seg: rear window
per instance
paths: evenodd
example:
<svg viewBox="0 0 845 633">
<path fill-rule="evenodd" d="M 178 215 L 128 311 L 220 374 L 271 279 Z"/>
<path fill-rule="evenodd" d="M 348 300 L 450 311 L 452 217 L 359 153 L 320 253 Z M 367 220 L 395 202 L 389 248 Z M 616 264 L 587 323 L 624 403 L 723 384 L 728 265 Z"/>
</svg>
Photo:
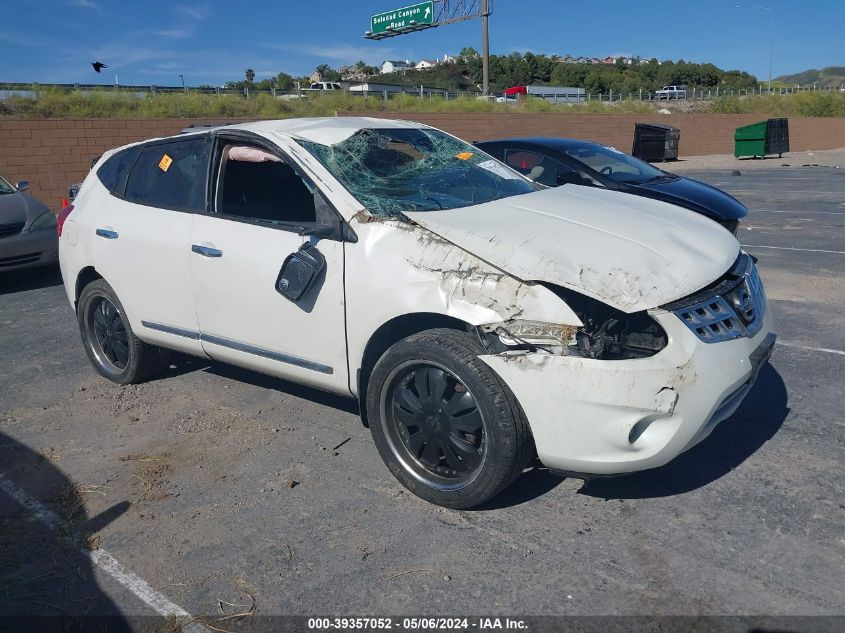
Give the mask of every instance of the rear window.
<svg viewBox="0 0 845 633">
<path fill-rule="evenodd" d="M 116 153 L 107 160 L 97 171 L 97 176 L 106 188 L 112 193 L 119 195 L 123 195 L 126 181 L 126 177 L 140 150 L 139 146 L 135 146 Z"/>
<path fill-rule="evenodd" d="M 130 173 L 126 187 L 125 197 L 132 202 L 149 206 L 181 210 L 205 210 L 206 182 L 208 159 L 208 137 L 202 137 L 146 146 L 142 150 Z"/>
</svg>

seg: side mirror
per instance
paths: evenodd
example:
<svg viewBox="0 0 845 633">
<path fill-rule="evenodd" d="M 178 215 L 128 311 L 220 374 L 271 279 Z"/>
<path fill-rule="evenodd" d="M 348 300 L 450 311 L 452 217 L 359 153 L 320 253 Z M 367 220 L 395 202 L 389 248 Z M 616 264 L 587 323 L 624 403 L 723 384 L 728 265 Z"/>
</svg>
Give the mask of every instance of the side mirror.
<svg viewBox="0 0 845 633">
<path fill-rule="evenodd" d="M 306 242 L 301 246 L 299 250 L 289 255 L 285 260 L 276 282 L 276 288 L 279 293 L 294 303 L 298 303 L 306 294 L 326 267 L 326 260 L 322 253 L 310 243 Z"/>
<path fill-rule="evenodd" d="M 15 187 L 18 192 L 22 192 L 27 190 L 31 187 L 28 181 L 20 181 L 16 183 Z"/>
</svg>

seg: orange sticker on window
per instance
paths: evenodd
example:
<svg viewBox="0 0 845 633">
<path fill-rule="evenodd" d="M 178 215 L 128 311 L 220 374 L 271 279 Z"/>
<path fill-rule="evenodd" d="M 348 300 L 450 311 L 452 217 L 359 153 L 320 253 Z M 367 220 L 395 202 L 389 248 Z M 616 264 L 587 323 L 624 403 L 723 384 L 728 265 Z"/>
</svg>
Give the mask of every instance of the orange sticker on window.
<svg viewBox="0 0 845 633">
<path fill-rule="evenodd" d="M 473 153 L 471 152 L 463 152 L 456 154 L 456 156 L 455 157 L 461 160 L 466 160 L 470 159 L 473 155 Z"/>
<path fill-rule="evenodd" d="M 164 154 L 160 161 L 158 165 L 163 172 L 167 172 L 169 168 L 173 161 L 173 160 L 168 154 Z"/>
</svg>

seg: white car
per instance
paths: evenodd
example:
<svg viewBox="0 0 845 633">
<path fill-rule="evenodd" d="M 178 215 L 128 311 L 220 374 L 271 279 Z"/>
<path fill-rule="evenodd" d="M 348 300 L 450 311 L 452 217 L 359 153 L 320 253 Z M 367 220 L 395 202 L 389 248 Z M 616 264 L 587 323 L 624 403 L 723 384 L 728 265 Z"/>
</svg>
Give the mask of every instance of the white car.
<svg viewBox="0 0 845 633">
<path fill-rule="evenodd" d="M 432 127 L 405 121 L 342 117 L 245 123 L 136 144 L 105 153 L 59 221 L 61 271 L 91 364 L 106 378 L 122 384 L 145 380 L 167 364 L 168 349 L 237 365 L 357 399 L 380 454 L 397 479 L 420 497 L 445 506 L 464 508 L 484 503 L 514 481 L 535 456 L 550 469 L 586 476 L 620 474 L 661 466 L 703 439 L 739 406 L 771 352 L 775 337 L 756 265 L 730 233 L 708 218 L 662 202 L 589 187 L 542 188 L 467 143 Z"/>
<path fill-rule="evenodd" d="M 655 91 L 654 95 L 656 99 L 660 100 L 683 99 L 687 99 L 687 91 L 685 86 L 679 86 L 674 85 L 670 86 L 664 86 L 659 90 Z"/>
</svg>

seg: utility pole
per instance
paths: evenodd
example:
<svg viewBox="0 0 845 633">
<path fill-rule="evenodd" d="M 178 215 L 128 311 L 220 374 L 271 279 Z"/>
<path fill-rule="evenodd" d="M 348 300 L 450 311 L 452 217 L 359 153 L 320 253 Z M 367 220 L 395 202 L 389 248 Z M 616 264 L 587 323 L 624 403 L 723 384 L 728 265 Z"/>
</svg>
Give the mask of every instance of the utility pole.
<svg viewBox="0 0 845 633">
<path fill-rule="evenodd" d="M 489 11 L 488 10 L 488 0 L 482 0 L 481 14 L 482 26 L 482 52 L 483 86 L 483 95 L 487 96 L 489 93 L 489 45 L 488 22 Z"/>
<path fill-rule="evenodd" d="M 768 87 L 770 94 L 772 89 L 773 52 L 774 42 L 774 9 L 763 7 L 757 7 L 757 8 L 768 11 L 770 16 L 770 38 L 769 61 L 769 74 Z"/>
<path fill-rule="evenodd" d="M 750 5 L 750 7 L 759 10 L 769 12 L 770 22 L 769 45 L 769 62 L 768 85 L 768 90 L 770 94 L 772 90 L 773 58 L 774 38 L 774 9 L 772 8 L 758 5 Z M 734 5 L 734 8 L 738 9 L 742 9 L 743 5 Z"/>
</svg>

